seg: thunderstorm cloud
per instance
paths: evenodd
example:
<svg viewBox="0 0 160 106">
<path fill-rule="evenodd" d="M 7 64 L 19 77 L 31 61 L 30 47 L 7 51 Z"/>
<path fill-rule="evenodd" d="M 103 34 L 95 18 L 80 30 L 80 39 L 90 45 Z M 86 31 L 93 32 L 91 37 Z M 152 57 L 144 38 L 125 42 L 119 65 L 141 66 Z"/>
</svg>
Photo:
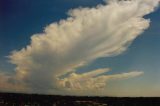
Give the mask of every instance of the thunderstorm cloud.
<svg viewBox="0 0 160 106">
<path fill-rule="evenodd" d="M 113 80 L 126 79 L 139 76 L 143 74 L 143 72 L 135 70 L 125 73 L 110 75 L 105 74 L 110 70 L 109 68 L 97 69 L 82 73 L 76 73 L 76 68 L 84 66 L 90 62 L 102 57 L 109 57 L 118 55 L 124 52 L 133 41 L 142 33 L 149 27 L 150 21 L 149 19 L 145 19 L 144 16 L 154 11 L 159 4 L 159 0 L 106 0 L 104 5 L 100 4 L 93 8 L 81 8 L 73 9 L 68 12 L 68 18 L 59 22 L 52 23 L 46 27 L 43 33 L 35 34 L 31 36 L 31 43 L 25 47 L 18 51 L 14 50 L 9 57 L 11 63 L 16 65 L 15 72 L 14 74 L 10 74 L 0 73 L 0 89 L 5 90 L 18 91 L 38 93 L 61 93 L 72 92 L 72 94 L 76 94 L 78 91 L 87 94 L 88 90 L 94 94 L 94 91 L 97 90 L 107 89 L 106 87 L 108 81 Z"/>
</svg>

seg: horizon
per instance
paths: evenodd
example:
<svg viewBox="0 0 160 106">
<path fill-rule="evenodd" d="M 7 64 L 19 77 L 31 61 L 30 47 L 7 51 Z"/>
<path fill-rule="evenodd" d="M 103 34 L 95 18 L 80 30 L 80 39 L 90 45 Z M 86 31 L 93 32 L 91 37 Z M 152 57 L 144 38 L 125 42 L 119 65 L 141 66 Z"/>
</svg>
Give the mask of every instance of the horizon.
<svg viewBox="0 0 160 106">
<path fill-rule="evenodd" d="M 23 92 L 25 93 L 21 92 L 0 92 L 0 94 L 10 94 L 25 95 L 31 95 L 46 96 L 60 96 L 64 97 L 62 96 L 67 97 L 88 97 L 88 98 L 92 97 L 90 98 L 95 97 L 102 98 L 106 97 L 111 98 L 160 98 L 160 96 L 114 96 L 100 95 L 99 96 L 93 95 L 70 95 L 56 94 L 58 95 L 52 94 L 47 94 L 33 93 L 29 93 Z"/>
</svg>

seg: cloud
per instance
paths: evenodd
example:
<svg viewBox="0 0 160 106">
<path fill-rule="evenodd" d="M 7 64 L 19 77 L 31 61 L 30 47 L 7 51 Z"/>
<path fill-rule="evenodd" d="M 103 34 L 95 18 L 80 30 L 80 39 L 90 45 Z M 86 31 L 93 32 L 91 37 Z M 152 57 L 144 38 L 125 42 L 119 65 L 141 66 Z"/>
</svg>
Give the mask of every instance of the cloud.
<svg viewBox="0 0 160 106">
<path fill-rule="evenodd" d="M 4 73 L 0 73 L 0 90 L 2 91 L 17 92 L 28 92 L 29 90 L 25 84 L 26 83 L 24 83 L 20 81 L 15 80 L 12 75 Z"/>
<path fill-rule="evenodd" d="M 72 73 L 67 77 L 63 79 L 60 81 L 62 85 L 61 85 L 62 87 L 72 91 L 77 90 L 89 91 L 91 90 L 95 91 L 93 90 L 105 90 L 103 89 L 107 86 L 107 82 L 110 80 L 114 80 L 125 79 L 139 76 L 143 74 L 143 72 L 135 71 L 127 73 L 118 74 L 112 75 L 103 75 L 103 73 L 105 73 L 109 71 L 108 67 L 107 69 L 100 69 L 94 70 L 90 72 L 88 72 L 81 74 Z"/>
<path fill-rule="evenodd" d="M 15 74 L 11 76 L 12 80 L 20 85 L 25 84 L 26 91 L 34 92 L 47 93 L 49 92 L 54 93 L 58 90 L 63 90 L 60 92 L 67 92 L 66 89 L 71 88 L 78 89 L 87 88 L 89 85 L 89 89 L 101 88 L 105 86 L 108 79 L 121 79 L 134 77 L 138 76 L 142 74 L 142 72 L 136 72 L 124 73 L 116 75 L 101 75 L 95 78 L 95 75 L 99 75 L 107 70 L 99 69 L 90 73 L 78 74 L 75 73 L 76 69 L 77 68 L 97 59 L 97 58 L 115 56 L 123 53 L 134 40 L 136 38 L 149 27 L 150 20 L 142 18 L 146 15 L 154 11 L 155 7 L 158 7 L 159 0 L 132 0 L 128 1 L 120 0 L 107 0 L 106 5 L 99 5 L 94 8 L 79 8 L 71 10 L 68 13 L 69 17 L 65 20 L 61 20 L 60 22 L 56 23 L 52 23 L 45 28 L 44 33 L 34 34 L 31 38 L 31 44 L 27 46 L 19 51 L 13 51 L 9 57 L 11 63 L 16 65 Z M 70 75 L 64 78 L 59 78 L 68 73 L 72 73 Z M 8 77 L 1 77 L 0 79 L 7 81 Z M 82 80 L 87 80 L 86 82 Z"/>
</svg>

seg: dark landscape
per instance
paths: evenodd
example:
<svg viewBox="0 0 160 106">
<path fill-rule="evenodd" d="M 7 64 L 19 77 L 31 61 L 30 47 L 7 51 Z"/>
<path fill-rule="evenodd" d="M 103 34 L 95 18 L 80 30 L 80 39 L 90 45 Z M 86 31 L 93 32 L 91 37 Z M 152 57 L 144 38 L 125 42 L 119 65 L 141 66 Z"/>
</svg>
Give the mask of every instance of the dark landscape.
<svg viewBox="0 0 160 106">
<path fill-rule="evenodd" d="M 78 97 L 76 96 L 67 96 L 49 95 L 29 94 L 11 93 L 0 93 L 0 106 L 160 106 L 160 98 L 156 97 L 136 97 L 132 98 L 126 97 L 92 97 L 82 96 Z"/>
</svg>

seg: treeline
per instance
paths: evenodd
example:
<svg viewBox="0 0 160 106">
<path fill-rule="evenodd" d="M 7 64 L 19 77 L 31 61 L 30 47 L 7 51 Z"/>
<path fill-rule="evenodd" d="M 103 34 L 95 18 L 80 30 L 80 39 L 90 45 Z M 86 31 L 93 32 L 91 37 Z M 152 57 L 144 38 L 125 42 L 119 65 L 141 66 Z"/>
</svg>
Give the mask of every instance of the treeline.
<svg viewBox="0 0 160 106">
<path fill-rule="evenodd" d="M 31 94 L 27 94 L 9 93 L 0 93 L 0 106 L 160 106 L 160 98 L 156 97 L 140 97 L 136 98 L 122 97 L 123 98 L 117 97 L 87 97 L 83 96 L 79 97 L 75 96 L 68 96 L 50 95 L 45 95 Z"/>
</svg>

